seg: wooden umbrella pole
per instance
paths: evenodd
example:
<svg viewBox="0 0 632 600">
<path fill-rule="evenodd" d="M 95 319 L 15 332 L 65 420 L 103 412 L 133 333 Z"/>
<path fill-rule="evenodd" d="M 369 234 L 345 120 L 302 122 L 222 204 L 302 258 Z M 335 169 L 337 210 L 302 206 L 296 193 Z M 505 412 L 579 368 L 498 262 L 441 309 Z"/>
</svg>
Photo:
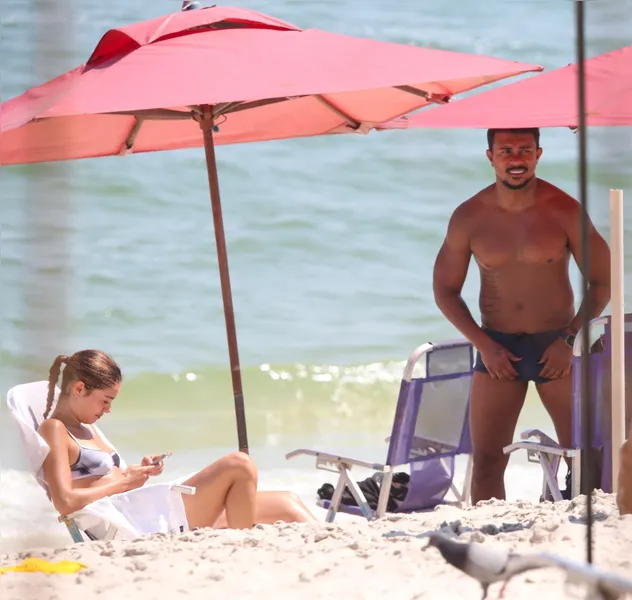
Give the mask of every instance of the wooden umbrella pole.
<svg viewBox="0 0 632 600">
<path fill-rule="evenodd" d="M 248 454 L 248 448 L 244 402 L 235 320 L 229 272 L 228 260 L 221 205 L 216 161 L 213 137 L 214 120 L 211 107 L 207 105 L 201 107 L 201 113 L 195 116 L 199 122 L 203 135 L 214 227 L 221 287 L 228 345 L 237 427 L 239 450 Z"/>
</svg>

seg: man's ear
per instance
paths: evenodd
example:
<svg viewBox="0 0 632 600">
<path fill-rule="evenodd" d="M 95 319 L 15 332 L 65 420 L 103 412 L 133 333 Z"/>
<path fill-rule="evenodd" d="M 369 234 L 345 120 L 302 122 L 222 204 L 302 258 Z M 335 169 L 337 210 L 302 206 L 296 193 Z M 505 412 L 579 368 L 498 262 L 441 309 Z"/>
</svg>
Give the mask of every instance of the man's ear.
<svg viewBox="0 0 632 600">
<path fill-rule="evenodd" d="M 492 159 L 493 161 L 493 155 L 491 150 L 487 149 L 486 152 L 487 157 L 490 162 L 490 164 L 493 164 Z"/>
<path fill-rule="evenodd" d="M 536 150 L 536 158 L 539 160 L 542 154 L 544 148 L 540 147 Z"/>
</svg>

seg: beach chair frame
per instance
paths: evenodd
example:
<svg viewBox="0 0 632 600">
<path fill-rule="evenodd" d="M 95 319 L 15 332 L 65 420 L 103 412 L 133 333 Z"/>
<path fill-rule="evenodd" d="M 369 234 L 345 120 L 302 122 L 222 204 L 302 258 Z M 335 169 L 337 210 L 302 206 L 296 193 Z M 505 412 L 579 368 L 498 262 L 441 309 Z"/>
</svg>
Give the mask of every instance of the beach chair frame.
<svg viewBox="0 0 632 600">
<path fill-rule="evenodd" d="M 362 515 L 368 520 L 378 519 L 385 516 L 395 470 L 411 461 L 402 462 L 390 460 L 394 449 L 391 443 L 398 419 L 410 408 L 411 397 L 406 392 L 405 386 L 413 381 L 413 372 L 416 366 L 422 359 L 426 359 L 426 371 L 429 364 L 428 360 L 433 351 L 460 348 L 468 350 L 470 359 L 467 370 L 457 371 L 435 375 L 425 373 L 421 378 L 426 384 L 454 377 L 467 376 L 471 377 L 473 371 L 474 349 L 468 341 L 459 339 L 442 342 L 425 343 L 417 347 L 408 358 L 403 374 L 393 427 L 393 434 L 385 439 L 390 445 L 385 463 L 374 463 L 307 448 L 299 448 L 286 454 L 287 460 L 303 455 L 315 457 L 315 468 L 335 473 L 338 477 L 331 500 L 327 507 L 326 522 L 333 522 L 337 513 L 341 511 L 342 496 L 346 486 L 350 491 Z M 424 449 L 427 453 L 427 458 L 435 458 L 439 456 L 452 457 L 458 454 L 468 454 L 468 460 L 462 489 L 457 488 L 453 478 L 449 487 L 457 500 L 442 502 L 448 504 L 464 505 L 470 503 L 470 496 L 473 460 L 471 452 L 454 451 L 446 453 L 446 448 L 437 442 L 436 446 L 428 440 Z M 372 509 L 362 491 L 350 474 L 354 466 L 368 469 L 382 474 L 379 496 L 376 509 Z M 467 396 L 464 400 L 466 417 L 463 425 L 469 440 L 469 386 Z M 322 507 L 326 507 L 325 502 L 318 500 L 317 504 Z M 419 507 L 419 511 L 432 510 Z"/>
</svg>

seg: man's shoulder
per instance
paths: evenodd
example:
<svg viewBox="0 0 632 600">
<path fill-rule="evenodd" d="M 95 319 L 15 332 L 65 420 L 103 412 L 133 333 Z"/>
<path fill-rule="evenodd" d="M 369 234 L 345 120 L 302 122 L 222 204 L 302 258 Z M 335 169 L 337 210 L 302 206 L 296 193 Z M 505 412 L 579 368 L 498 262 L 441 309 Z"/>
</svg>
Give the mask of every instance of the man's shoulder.
<svg viewBox="0 0 632 600">
<path fill-rule="evenodd" d="M 538 178 L 538 190 L 541 196 L 541 199 L 545 202 L 547 206 L 556 210 L 566 213 L 578 213 L 580 209 L 580 203 L 573 197 L 569 194 L 553 184 L 545 180 Z"/>
<path fill-rule="evenodd" d="M 488 186 L 475 194 L 457 206 L 453 212 L 452 219 L 458 221 L 469 220 L 478 216 L 486 207 L 486 199 L 489 195 L 493 186 Z"/>
</svg>

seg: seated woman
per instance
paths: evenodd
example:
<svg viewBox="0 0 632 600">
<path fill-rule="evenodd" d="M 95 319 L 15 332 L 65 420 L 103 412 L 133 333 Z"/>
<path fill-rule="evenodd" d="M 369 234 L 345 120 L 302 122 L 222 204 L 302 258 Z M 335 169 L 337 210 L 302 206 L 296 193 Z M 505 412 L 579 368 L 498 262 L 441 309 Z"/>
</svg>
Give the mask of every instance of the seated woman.
<svg viewBox="0 0 632 600">
<path fill-rule="evenodd" d="M 122 376 L 120 368 L 110 356 L 99 350 L 82 350 L 69 357 L 61 355 L 56 358 L 50 370 L 46 413 L 38 431 L 50 447 L 50 452 L 43 465 L 44 478 L 52 501 L 57 511 L 62 515 L 71 513 L 99 499 L 143 486 L 150 477 L 160 475 L 164 463 L 152 464 L 158 455 L 145 456 L 139 464 L 131 465 L 123 470 L 118 467 L 120 459 L 117 453 L 105 442 L 92 425 L 110 410 L 121 386 Z M 258 523 L 273 523 L 278 520 L 289 522 L 304 522 L 316 519 L 295 494 L 288 492 L 257 492 L 258 471 L 251 457 L 242 452 L 234 452 L 218 459 L 182 483 L 197 487 L 194 495 L 182 495 L 189 527 L 249 528 Z M 61 373 L 64 364 L 59 398 L 54 411 L 49 415 L 54 399 L 55 387 Z"/>
</svg>

